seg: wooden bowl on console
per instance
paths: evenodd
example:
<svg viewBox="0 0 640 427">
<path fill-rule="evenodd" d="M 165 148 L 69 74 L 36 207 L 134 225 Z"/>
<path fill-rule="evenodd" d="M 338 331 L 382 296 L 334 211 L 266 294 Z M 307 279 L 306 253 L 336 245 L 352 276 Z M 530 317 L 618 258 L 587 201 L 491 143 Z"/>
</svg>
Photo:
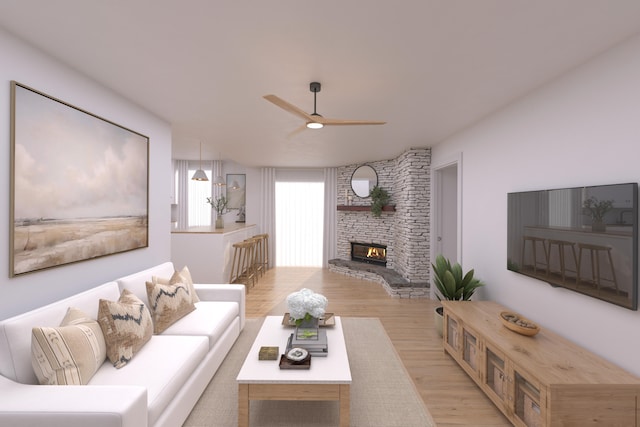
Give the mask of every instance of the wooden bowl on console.
<svg viewBox="0 0 640 427">
<path fill-rule="evenodd" d="M 528 319 L 523 317 L 516 313 L 507 311 L 502 311 L 500 314 L 500 318 L 504 326 L 509 329 L 513 331 L 522 335 L 529 336 L 534 336 L 541 330 L 535 323 Z"/>
</svg>

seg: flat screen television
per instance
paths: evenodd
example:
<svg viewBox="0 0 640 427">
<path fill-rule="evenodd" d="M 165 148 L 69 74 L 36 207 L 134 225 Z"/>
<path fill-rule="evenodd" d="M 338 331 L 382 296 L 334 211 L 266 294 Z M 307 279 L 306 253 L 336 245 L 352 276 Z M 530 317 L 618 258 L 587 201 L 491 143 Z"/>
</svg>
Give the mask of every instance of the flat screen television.
<svg viewBox="0 0 640 427">
<path fill-rule="evenodd" d="M 507 268 L 512 271 L 544 281 L 555 287 L 561 287 L 633 310 L 637 310 L 638 218 L 638 183 L 633 183 L 618 184 L 508 193 L 508 219 Z"/>
</svg>

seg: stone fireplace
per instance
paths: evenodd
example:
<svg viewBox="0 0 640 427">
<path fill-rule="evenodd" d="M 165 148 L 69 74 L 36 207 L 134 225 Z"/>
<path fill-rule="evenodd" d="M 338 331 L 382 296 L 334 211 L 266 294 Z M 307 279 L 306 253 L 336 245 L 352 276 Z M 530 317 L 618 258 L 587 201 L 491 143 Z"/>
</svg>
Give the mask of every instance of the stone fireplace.
<svg viewBox="0 0 640 427">
<path fill-rule="evenodd" d="M 386 190 L 391 197 L 389 209 L 385 209 L 379 217 L 374 216 L 370 210 L 371 198 L 359 198 L 353 193 L 350 183 L 352 174 L 359 165 L 351 165 L 338 168 L 337 185 L 337 259 L 329 262 L 329 268 L 338 272 L 382 283 L 390 294 L 402 297 L 429 296 L 430 248 L 430 172 L 431 150 L 427 148 L 417 148 L 406 151 L 396 159 L 366 163 L 374 168 L 378 177 L 378 185 Z M 385 246 L 386 266 L 378 264 L 352 261 L 352 242 L 363 242 L 367 247 L 375 245 Z M 389 285 L 388 274 L 398 278 L 393 285 Z M 385 280 L 379 280 L 373 276 L 380 277 L 384 276 Z M 400 294 L 396 292 L 399 288 L 403 288 Z"/>
</svg>

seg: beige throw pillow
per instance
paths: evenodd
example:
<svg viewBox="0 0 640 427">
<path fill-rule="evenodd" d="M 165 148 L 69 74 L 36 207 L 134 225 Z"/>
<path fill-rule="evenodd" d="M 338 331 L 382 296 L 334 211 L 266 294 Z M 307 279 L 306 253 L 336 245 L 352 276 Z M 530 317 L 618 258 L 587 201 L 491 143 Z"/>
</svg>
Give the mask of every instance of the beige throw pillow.
<svg viewBox="0 0 640 427">
<path fill-rule="evenodd" d="M 190 272 L 186 265 L 181 271 L 175 271 L 170 279 L 163 278 L 159 278 L 155 276 L 152 277 L 152 283 L 168 284 L 172 284 L 182 283 L 187 285 L 191 296 L 191 299 L 194 304 L 200 301 L 200 300 L 196 292 Z"/>
<path fill-rule="evenodd" d="M 32 329 L 32 340 L 31 344 L 32 356 L 32 366 L 40 384 L 45 385 L 86 385 L 105 360 L 106 352 L 105 340 L 98 322 L 76 308 L 69 308 L 59 327 L 37 327 Z"/>
<path fill-rule="evenodd" d="M 125 289 L 117 302 L 100 299 L 99 303 L 98 320 L 105 338 L 107 352 L 107 356 L 116 368 L 123 368 L 132 358 L 149 340 L 153 333 L 153 326 L 151 317 L 148 309 L 144 303 L 131 292 Z"/>
<path fill-rule="evenodd" d="M 161 333 L 178 320 L 195 309 L 189 290 L 186 284 L 181 283 L 173 284 L 166 284 L 146 282 L 146 288 L 149 301 L 149 305 L 153 321 L 155 334 Z"/>
</svg>

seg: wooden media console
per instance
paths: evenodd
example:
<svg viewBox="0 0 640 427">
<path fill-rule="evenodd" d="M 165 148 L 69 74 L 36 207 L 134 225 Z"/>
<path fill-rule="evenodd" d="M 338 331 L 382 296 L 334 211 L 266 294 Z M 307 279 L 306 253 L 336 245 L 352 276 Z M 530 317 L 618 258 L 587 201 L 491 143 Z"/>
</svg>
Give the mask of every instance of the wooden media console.
<svg viewBox="0 0 640 427">
<path fill-rule="evenodd" d="M 500 318 L 500 312 L 509 310 L 493 301 L 443 301 L 444 311 L 443 340 L 444 348 L 492 401 L 515 426 L 530 427 L 553 426 L 638 426 L 640 386 L 640 379 L 615 365 L 560 336 L 543 328 L 537 335 L 531 337 L 518 334 L 504 327 Z"/>
</svg>

